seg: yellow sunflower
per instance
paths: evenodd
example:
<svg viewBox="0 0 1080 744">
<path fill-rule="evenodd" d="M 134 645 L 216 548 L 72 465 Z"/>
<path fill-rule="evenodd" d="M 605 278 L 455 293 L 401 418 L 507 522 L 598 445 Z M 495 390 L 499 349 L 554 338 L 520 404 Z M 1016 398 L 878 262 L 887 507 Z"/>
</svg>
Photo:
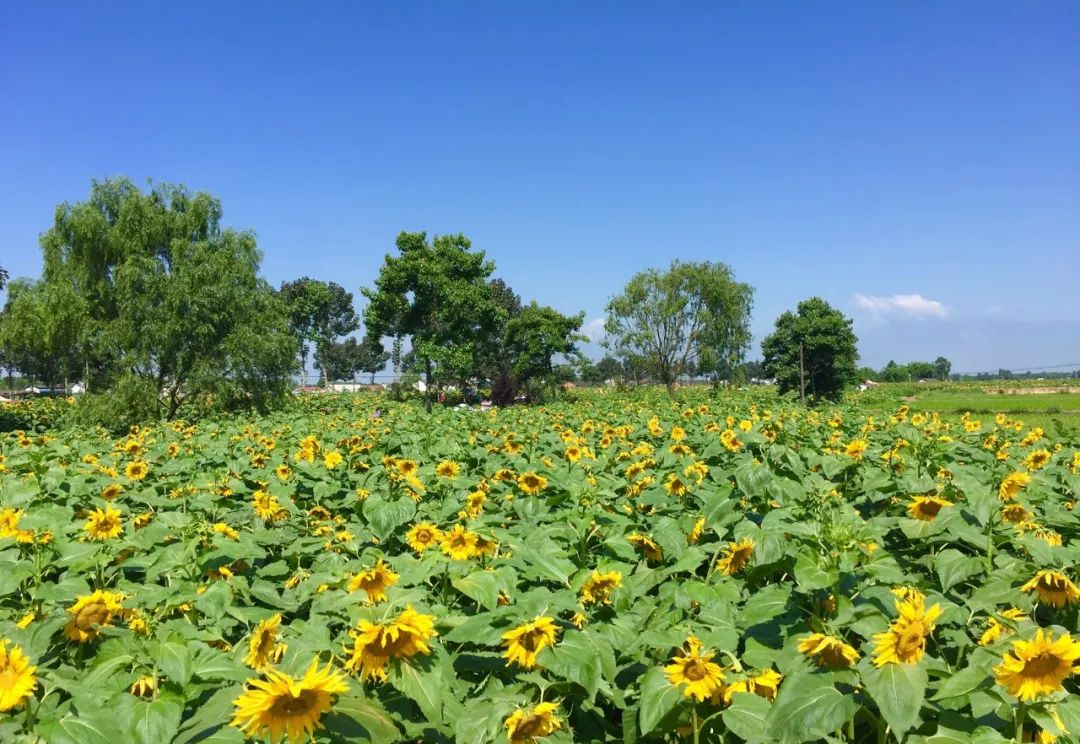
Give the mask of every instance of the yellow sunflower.
<svg viewBox="0 0 1080 744">
<path fill-rule="evenodd" d="M 732 682 L 723 689 L 722 695 L 723 703 L 730 706 L 734 693 L 741 692 L 755 694 L 768 700 L 775 701 L 779 685 L 783 678 L 779 672 L 771 669 L 752 674 L 742 679 Z"/>
<path fill-rule="evenodd" d="M 538 494 L 546 488 L 547 484 L 547 479 L 531 471 L 521 473 L 517 480 L 517 483 L 520 490 L 527 494 L 532 495 Z"/>
<path fill-rule="evenodd" d="M 419 553 L 422 553 L 428 549 L 437 545 L 442 540 L 442 533 L 435 524 L 424 522 L 412 526 L 406 534 L 406 540 L 410 546 Z"/>
<path fill-rule="evenodd" d="M 461 524 L 456 524 L 452 529 L 442 535 L 441 544 L 442 552 L 454 560 L 467 560 L 478 555 L 478 535 L 472 531 L 466 530 Z"/>
<path fill-rule="evenodd" d="M 1080 590 L 1064 573 L 1053 570 L 1040 570 L 1033 578 L 1021 587 L 1021 591 L 1028 593 L 1036 591 L 1040 602 L 1055 607 L 1062 607 L 1080 602 Z"/>
<path fill-rule="evenodd" d="M 633 533 L 626 538 L 628 542 L 643 553 L 648 561 L 659 561 L 663 560 L 663 550 L 657 543 L 647 536 L 637 533 Z"/>
<path fill-rule="evenodd" d="M 858 462 L 860 461 L 868 447 L 868 441 L 856 439 L 848 443 L 845 447 L 844 454 Z"/>
<path fill-rule="evenodd" d="M 31 666 L 30 661 L 20 647 L 12 645 L 9 650 L 7 639 L 0 639 L 0 712 L 8 711 L 18 706 L 29 699 L 37 685 L 37 681 L 35 676 L 36 666 Z"/>
<path fill-rule="evenodd" d="M 128 479 L 135 481 L 141 481 L 145 479 L 149 471 L 148 464 L 143 461 L 137 460 L 127 464 L 125 468 L 125 474 Z"/>
<path fill-rule="evenodd" d="M 65 625 L 64 632 L 69 639 L 82 643 L 94 640 L 100 636 L 99 628 L 111 625 L 113 618 L 123 612 L 121 602 L 123 594 L 97 590 L 91 594 L 78 597 L 75 604 L 67 610 L 72 616 Z"/>
<path fill-rule="evenodd" d="M 362 571 L 353 576 L 348 585 L 349 592 L 362 590 L 366 593 L 368 602 L 379 603 L 385 601 L 387 597 L 385 590 L 399 581 L 399 574 L 392 572 L 381 558 L 374 567 L 368 570 Z"/>
<path fill-rule="evenodd" d="M 743 569 L 748 563 L 753 554 L 755 544 L 751 539 L 744 539 L 738 542 L 731 542 L 724 550 L 724 557 L 717 561 L 717 567 L 728 575 L 734 575 Z"/>
<path fill-rule="evenodd" d="M 278 642 L 279 630 L 282 618 L 280 612 L 261 621 L 253 632 L 249 642 L 249 651 L 245 658 L 245 663 L 250 667 L 258 671 L 268 667 L 273 663 L 279 662 L 287 648 L 286 644 Z"/>
<path fill-rule="evenodd" d="M 333 469 L 343 462 L 343 457 L 338 451 L 330 451 L 325 454 L 323 458 L 324 466 L 329 469 Z"/>
<path fill-rule="evenodd" d="M 838 638 L 819 633 L 815 633 L 800 640 L 798 644 L 798 651 L 815 660 L 819 667 L 848 667 L 858 662 L 860 657 L 856 649 Z"/>
<path fill-rule="evenodd" d="M 688 543 L 692 545 L 697 543 L 700 539 L 703 532 L 706 521 L 704 517 L 699 517 L 694 523 L 690 531 L 687 536 Z"/>
<path fill-rule="evenodd" d="M 158 681 L 153 675 L 147 675 L 137 679 L 130 687 L 130 694 L 139 697 L 144 697 L 148 698 L 153 696 L 158 687 Z"/>
<path fill-rule="evenodd" d="M 1045 449 L 1031 451 L 1025 458 L 1022 463 L 1025 468 L 1030 471 L 1038 470 L 1046 465 L 1051 460 L 1051 453 Z"/>
<path fill-rule="evenodd" d="M 384 667 L 391 658 L 406 659 L 418 654 L 428 655 L 432 651 L 427 641 L 437 635 L 434 626 L 434 616 L 416 613 L 410 605 L 392 621 L 380 623 L 361 620 L 356 630 L 349 632 L 354 641 L 345 669 L 351 673 L 361 673 L 364 679 L 373 678 L 384 681 L 388 678 Z"/>
<path fill-rule="evenodd" d="M 87 539 L 102 541 L 115 538 L 123 534 L 123 524 L 120 512 L 113 508 L 110 504 L 106 504 L 105 509 L 97 509 L 91 512 L 83 529 L 87 534 Z"/>
<path fill-rule="evenodd" d="M 665 675 L 672 686 L 684 685 L 683 692 L 685 697 L 693 697 L 702 702 L 722 693 L 724 674 L 720 666 L 712 661 L 715 652 L 702 653 L 702 644 L 695 636 L 689 636 L 684 648 L 664 667 Z"/>
<path fill-rule="evenodd" d="M 873 639 L 876 643 L 874 663 L 879 668 L 889 663 L 912 664 L 921 660 L 925 652 L 926 639 L 935 628 L 935 622 L 942 612 L 940 605 L 936 604 L 926 609 L 921 595 L 908 600 L 897 600 L 895 605 L 900 617 L 891 624 L 888 631 L 874 635 Z"/>
<path fill-rule="evenodd" d="M 550 617 L 538 617 L 534 620 L 516 627 L 502 635 L 506 649 L 503 654 L 507 661 L 507 665 L 516 664 L 526 669 L 534 669 L 537 665 L 536 656 L 543 648 L 554 645 L 556 641 L 557 628 L 554 623 L 554 619 Z"/>
<path fill-rule="evenodd" d="M 616 570 L 602 574 L 595 570 L 581 589 L 582 604 L 602 604 L 611 605 L 610 595 L 614 590 L 621 586 L 622 574 Z"/>
<path fill-rule="evenodd" d="M 320 670 L 317 657 L 300 679 L 269 668 L 264 675 L 265 679 L 248 679 L 248 688 L 233 702 L 236 709 L 231 725 L 240 729 L 248 738 L 261 737 L 276 743 L 284 736 L 293 744 L 313 739 L 322 715 L 332 708 L 332 695 L 348 692 L 348 684 L 344 676 L 330 665 Z"/>
<path fill-rule="evenodd" d="M 449 479 L 455 479 L 458 475 L 460 471 L 460 464 L 451 460 L 447 460 L 439 463 L 436 467 L 435 472 L 437 476 Z"/>
<path fill-rule="evenodd" d="M 555 714 L 558 708 L 556 704 L 549 702 L 543 702 L 529 709 L 520 709 L 511 714 L 504 722 L 510 744 L 532 744 L 539 738 L 549 735 L 562 727 L 562 722 Z"/>
<path fill-rule="evenodd" d="M 916 496 L 909 504 L 907 508 L 910 516 L 915 519 L 922 521 L 931 522 L 935 520 L 940 510 L 946 507 L 953 506 L 953 502 L 947 500 L 936 496 Z"/>
<path fill-rule="evenodd" d="M 1018 472 L 1014 472 L 1004 478 L 999 487 L 999 497 L 1004 501 L 1010 501 L 1014 499 L 1022 488 L 1030 483 L 1031 477 L 1028 473 Z"/>
<path fill-rule="evenodd" d="M 1000 622 L 997 617 L 991 616 L 989 619 L 987 628 L 980 637 L 979 642 L 980 645 L 989 645 L 995 642 L 1003 636 L 1012 634 L 1013 630 L 1011 626 Z M 1002 617 L 1013 623 L 1018 622 L 1027 618 L 1027 613 L 1017 608 L 1010 608 L 1001 613 Z"/>
<path fill-rule="evenodd" d="M 100 495 L 103 500 L 109 501 L 113 500 L 123 493 L 123 486 L 120 484 L 114 483 L 106 486 L 102 491 Z"/>
<path fill-rule="evenodd" d="M 1011 652 L 1005 654 L 1000 665 L 994 668 L 995 680 L 1023 702 L 1029 702 L 1039 696 L 1063 690 L 1063 681 L 1077 670 L 1074 664 L 1080 657 L 1080 642 L 1074 641 L 1067 631 L 1055 640 L 1052 633 L 1040 629 L 1032 641 L 1013 640 Z"/>
</svg>

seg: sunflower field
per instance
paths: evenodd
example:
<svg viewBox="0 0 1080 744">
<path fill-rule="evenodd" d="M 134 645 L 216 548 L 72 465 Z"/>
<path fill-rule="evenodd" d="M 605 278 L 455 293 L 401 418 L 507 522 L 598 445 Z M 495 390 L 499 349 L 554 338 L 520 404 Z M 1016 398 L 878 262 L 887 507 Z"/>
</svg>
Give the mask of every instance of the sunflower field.
<svg viewBox="0 0 1080 744">
<path fill-rule="evenodd" d="M 588 391 L 545 407 L 435 411 L 374 395 L 306 397 L 270 416 L 155 425 L 118 437 L 88 429 L 17 431 L 0 439 L 0 741 L 94 744 L 272 741 L 374 742 L 907 742 L 911 744 L 1080 741 L 1078 608 L 1080 438 L 1033 429 L 1004 415 L 945 419 L 904 408 L 873 416 L 852 404 L 807 411 L 762 391 Z"/>
</svg>

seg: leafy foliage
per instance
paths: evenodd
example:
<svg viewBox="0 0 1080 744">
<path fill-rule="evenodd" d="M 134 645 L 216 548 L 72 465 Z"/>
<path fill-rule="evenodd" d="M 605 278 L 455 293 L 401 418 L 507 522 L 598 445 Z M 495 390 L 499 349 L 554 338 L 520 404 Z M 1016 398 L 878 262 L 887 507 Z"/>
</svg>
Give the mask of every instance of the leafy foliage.
<svg viewBox="0 0 1080 744">
<path fill-rule="evenodd" d="M 815 297 L 799 303 L 796 313 L 786 312 L 777 319 L 774 332 L 764 340 L 762 346 L 765 373 L 775 379 L 781 393 L 795 391 L 802 395 L 809 395 L 816 401 L 823 399 L 839 399 L 844 388 L 856 379 L 857 341 L 851 327 L 853 322 L 822 299 Z"/>
</svg>

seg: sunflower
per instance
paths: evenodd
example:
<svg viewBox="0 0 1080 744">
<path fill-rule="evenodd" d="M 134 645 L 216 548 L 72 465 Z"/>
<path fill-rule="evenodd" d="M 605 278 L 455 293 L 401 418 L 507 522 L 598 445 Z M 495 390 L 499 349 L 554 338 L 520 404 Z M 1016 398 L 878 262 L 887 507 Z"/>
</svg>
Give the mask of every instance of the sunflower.
<svg viewBox="0 0 1080 744">
<path fill-rule="evenodd" d="M 443 533 L 440 544 L 442 552 L 454 560 L 467 560 L 474 557 L 478 554 L 477 546 L 478 540 L 478 535 L 472 531 L 466 530 L 461 524 L 456 524 L 450 531 Z"/>
<path fill-rule="evenodd" d="M 661 561 L 663 558 L 663 550 L 657 543 L 647 536 L 637 533 L 633 533 L 627 537 L 627 541 L 636 548 L 644 553 L 647 560 L 652 561 Z"/>
<path fill-rule="evenodd" d="M 275 474 L 280 480 L 284 481 L 288 480 L 291 475 L 291 469 L 286 463 L 282 463 L 273 470 Z"/>
<path fill-rule="evenodd" d="M 113 500 L 123 493 L 123 486 L 120 484 L 114 483 L 106 486 L 102 491 L 100 495 L 102 499 L 109 501 Z"/>
<path fill-rule="evenodd" d="M 1018 524 L 1026 521 L 1033 516 L 1025 507 L 1020 504 L 1006 504 L 1002 510 L 1002 520 L 1009 523 Z"/>
<path fill-rule="evenodd" d="M 731 542 L 724 550 L 724 557 L 717 562 L 717 567 L 729 576 L 737 573 L 747 565 L 754 551 L 755 544 L 751 539 L 744 539 L 738 542 Z"/>
<path fill-rule="evenodd" d="M 137 460 L 127 464 L 125 468 L 125 474 L 128 479 L 135 481 L 142 481 L 147 475 L 149 471 L 148 464 L 143 461 Z"/>
<path fill-rule="evenodd" d="M 153 697 L 154 693 L 158 687 L 158 680 L 152 675 L 148 675 L 139 678 L 130 686 L 130 694 L 139 697 Z"/>
<path fill-rule="evenodd" d="M 684 481 L 683 481 L 674 473 L 669 473 L 665 482 L 665 488 L 669 495 L 680 497 L 686 494 L 688 489 Z"/>
<path fill-rule="evenodd" d="M 980 637 L 979 642 L 980 645 L 989 645 L 995 642 L 1003 636 L 1011 634 L 1014 631 L 1010 625 L 1002 624 L 997 617 L 990 616 L 987 628 Z M 1001 613 L 1002 617 L 1014 623 L 1026 619 L 1029 613 L 1017 608 L 1010 608 Z"/>
<path fill-rule="evenodd" d="M 779 672 L 771 669 L 756 673 L 734 682 L 724 687 L 722 694 L 723 703 L 730 705 L 732 701 L 734 693 L 741 692 L 755 694 L 770 701 L 775 701 L 779 685 L 783 678 Z"/>
<path fill-rule="evenodd" d="M 426 550 L 438 544 L 442 538 L 442 533 L 435 524 L 424 522 L 412 526 L 406 534 L 406 540 L 410 546 L 416 551 L 421 554 Z"/>
<path fill-rule="evenodd" d="M 610 594 L 621 585 L 622 575 L 618 570 L 602 574 L 595 570 L 590 577 L 581 588 L 582 604 L 602 604 L 607 605 L 611 604 Z"/>
<path fill-rule="evenodd" d="M 257 516 L 261 519 L 271 521 L 277 521 L 285 518 L 287 515 L 275 497 L 271 495 L 265 490 L 259 489 L 253 493 L 252 505 Z"/>
<path fill-rule="evenodd" d="M 374 567 L 368 570 L 362 571 L 353 576 L 348 585 L 349 592 L 362 590 L 366 593 L 368 602 L 379 603 L 385 601 L 387 597 L 385 590 L 399 581 L 399 575 L 388 568 L 384 561 L 380 559 Z"/>
<path fill-rule="evenodd" d="M 211 531 L 224 536 L 234 541 L 239 540 L 239 532 L 234 528 L 223 522 L 219 522 L 211 525 Z"/>
<path fill-rule="evenodd" d="M 673 686 L 684 685 L 683 693 L 685 697 L 693 697 L 702 702 L 722 693 L 724 676 L 721 666 L 712 661 L 715 652 L 702 653 L 702 644 L 695 636 L 690 636 L 682 650 L 664 667 L 666 678 Z"/>
<path fill-rule="evenodd" d="M 860 657 L 855 648 L 847 644 L 838 638 L 819 633 L 815 633 L 800 640 L 798 644 L 798 650 L 807 656 L 814 659 L 819 667 L 849 667 L 856 663 Z"/>
<path fill-rule="evenodd" d="M 25 655 L 20 647 L 14 645 L 9 649 L 7 639 L 0 639 L 0 712 L 7 711 L 18 706 L 30 697 L 38 684 L 35 676 L 36 666 L 31 666 L 29 658 Z"/>
<path fill-rule="evenodd" d="M 437 476 L 449 479 L 455 479 L 458 475 L 460 471 L 460 464 L 451 460 L 447 460 L 439 463 L 436 467 L 435 472 Z"/>
<path fill-rule="evenodd" d="M 1080 589 L 1062 572 L 1051 570 L 1041 570 L 1029 581 L 1021 587 L 1021 591 L 1028 593 L 1036 592 L 1041 603 L 1056 607 L 1080 603 Z"/>
<path fill-rule="evenodd" d="M 520 490 L 527 494 L 532 495 L 538 494 L 546 488 L 547 484 L 547 479 L 531 471 L 528 471 L 521 474 L 517 479 L 517 483 Z"/>
<path fill-rule="evenodd" d="M 688 543 L 692 545 L 698 542 L 703 532 L 706 521 L 704 517 L 699 517 L 694 523 L 690 531 L 687 536 Z"/>
<path fill-rule="evenodd" d="M 1023 702 L 1029 702 L 1039 696 L 1063 690 L 1063 681 L 1077 670 L 1073 665 L 1080 656 L 1080 642 L 1074 641 L 1067 631 L 1055 640 L 1052 632 L 1045 632 L 1041 628 L 1031 641 L 1013 640 L 1011 652 L 1005 654 L 1000 665 L 994 668 L 995 680 Z"/>
<path fill-rule="evenodd" d="M 1025 458 L 1022 463 L 1025 468 L 1030 471 L 1038 470 L 1046 465 L 1051 460 L 1051 455 L 1049 451 L 1045 449 L 1031 451 Z"/>
<path fill-rule="evenodd" d="M 348 684 L 344 676 L 330 665 L 320 670 L 317 656 L 300 680 L 273 669 L 267 669 L 263 679 L 248 679 L 248 688 L 233 702 L 236 709 L 231 725 L 240 729 L 249 738 L 268 736 L 271 742 L 279 742 L 285 735 L 292 744 L 313 739 L 322 715 L 332 708 L 332 695 L 347 692 Z"/>
<path fill-rule="evenodd" d="M 106 504 L 105 509 L 97 509 L 92 512 L 83 528 L 89 539 L 101 541 L 114 539 L 123 533 L 123 524 L 120 512 L 113 508 L 110 504 Z"/>
<path fill-rule="evenodd" d="M 1014 499 L 1022 488 L 1030 483 L 1031 477 L 1028 473 L 1018 472 L 1014 472 L 1004 478 L 999 487 L 999 497 L 1004 501 L 1010 501 Z"/>
<path fill-rule="evenodd" d="M 516 664 L 526 669 L 534 669 L 537 665 L 536 656 L 544 647 L 555 645 L 557 630 L 552 617 L 541 616 L 532 621 L 516 627 L 501 635 L 507 648 L 503 655 L 507 660 L 507 665 Z"/>
<path fill-rule="evenodd" d="M 872 639 L 876 642 L 874 665 L 879 668 L 889 663 L 913 664 L 921 660 L 925 652 L 926 639 L 935 628 L 934 622 L 941 615 L 941 606 L 937 604 L 925 609 L 923 598 L 919 597 L 908 600 L 897 600 L 895 604 L 900 617 L 891 624 L 888 631 L 874 635 Z"/>
<path fill-rule="evenodd" d="M 560 719 L 554 715 L 558 707 L 555 703 L 543 702 L 529 709 L 520 709 L 511 714 L 504 722 L 510 744 L 533 744 L 538 738 L 546 736 L 561 728 L 562 723 Z"/>
<path fill-rule="evenodd" d="M 78 597 L 76 603 L 67 610 L 72 616 L 66 624 L 64 630 L 65 634 L 69 639 L 82 643 L 94 640 L 100 636 L 99 627 L 109 626 L 116 615 L 124 612 L 121 606 L 122 594 L 98 590 L 91 594 Z"/>
<path fill-rule="evenodd" d="M 249 651 L 245 658 L 245 663 L 250 667 L 256 670 L 262 670 L 279 661 L 287 648 L 286 644 L 278 642 L 278 635 L 282 617 L 279 612 L 261 621 L 253 632 L 249 642 Z"/>
<path fill-rule="evenodd" d="M 345 669 L 351 673 L 361 672 L 364 679 L 373 678 L 384 681 L 388 678 L 384 667 L 390 658 L 404 659 L 420 654 L 426 655 L 432 652 L 427 640 L 437 635 L 434 626 L 434 616 L 416 613 L 410 605 L 391 622 L 375 623 L 362 619 L 357 629 L 349 632 L 354 641 Z"/>
<path fill-rule="evenodd" d="M 851 441 L 845 446 L 844 453 L 857 462 L 861 461 L 864 454 L 868 447 L 868 441 L 857 439 Z"/>
<path fill-rule="evenodd" d="M 330 451 L 325 454 L 323 460 L 325 468 L 333 469 L 343 462 L 343 457 L 338 451 Z"/>
<path fill-rule="evenodd" d="M 468 518 L 475 518 L 482 514 L 487 500 L 487 496 L 485 492 L 481 490 L 476 490 L 468 494 L 466 498 L 466 504 L 464 512 Z"/>
<path fill-rule="evenodd" d="M 931 522 L 935 520 L 940 510 L 945 507 L 953 506 L 953 502 L 947 500 L 936 496 L 916 496 L 908 505 L 907 510 L 912 518 L 922 521 Z"/>
</svg>

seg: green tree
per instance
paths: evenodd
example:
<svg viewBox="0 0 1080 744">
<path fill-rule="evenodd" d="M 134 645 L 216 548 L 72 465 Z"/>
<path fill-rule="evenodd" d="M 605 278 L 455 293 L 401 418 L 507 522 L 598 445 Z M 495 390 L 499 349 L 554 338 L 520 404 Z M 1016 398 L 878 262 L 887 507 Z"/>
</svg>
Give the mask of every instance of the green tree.
<svg viewBox="0 0 1080 744">
<path fill-rule="evenodd" d="M 801 397 L 808 395 L 816 402 L 822 399 L 838 399 L 845 385 L 852 383 L 856 376 L 857 340 L 852 328 L 852 321 L 821 298 L 814 297 L 799 303 L 795 313 L 787 311 L 776 320 L 774 332 L 765 339 L 762 345 L 765 372 L 776 380 L 780 392 L 798 391 Z"/>
<path fill-rule="evenodd" d="M 624 360 L 637 359 L 671 391 L 677 378 L 692 369 L 706 374 L 733 368 L 742 361 L 750 341 L 749 321 L 754 290 L 748 285 L 736 281 L 729 267 L 722 263 L 674 261 L 666 272 L 651 268 L 632 277 L 621 294 L 612 299 L 607 306 L 605 346 Z"/>
<path fill-rule="evenodd" d="M 357 371 L 370 374 L 370 384 L 374 384 L 376 374 L 385 367 L 390 358 L 391 354 L 386 351 L 380 340 L 365 336 L 359 343 L 357 351 Z"/>
<path fill-rule="evenodd" d="M 935 370 L 935 376 L 942 381 L 948 379 L 951 371 L 951 362 L 946 358 L 940 355 L 933 363 Z"/>
<path fill-rule="evenodd" d="M 0 265 L 0 289 L 3 289 L 6 285 L 9 276 L 7 271 Z"/>
<path fill-rule="evenodd" d="M 328 348 L 340 338 L 356 330 L 359 326 L 359 318 L 354 309 L 352 294 L 334 282 L 325 282 L 305 277 L 282 284 L 279 293 L 284 300 L 288 312 L 290 325 L 300 345 L 301 369 L 306 384 L 307 343 L 313 344 L 316 358 L 328 352 Z M 328 383 L 326 372 L 327 366 L 316 363 L 316 367 L 323 370 L 323 385 Z"/>
<path fill-rule="evenodd" d="M 564 315 L 553 308 L 532 302 L 507 321 L 498 373 L 492 383 L 492 402 L 499 406 L 511 403 L 520 390 L 530 385 L 542 384 L 552 379 L 554 368 L 553 358 L 559 355 L 570 358 L 578 353 L 577 343 L 588 339 L 579 333 L 585 313 L 570 316 Z"/>
<path fill-rule="evenodd" d="M 0 316 L 0 344 L 7 359 L 24 374 L 54 387 L 66 387 L 72 378 L 81 373 L 84 359 L 81 339 L 86 321 L 85 310 L 80 300 L 69 285 L 50 285 L 40 281 L 18 279 L 8 285 L 8 296 L 4 311 Z"/>
<path fill-rule="evenodd" d="M 367 335 L 373 339 L 389 336 L 409 336 L 411 349 L 424 373 L 427 385 L 424 402 L 430 411 L 432 390 L 435 382 L 462 381 L 477 369 L 483 340 L 495 331 L 504 313 L 497 305 L 487 282 L 495 266 L 482 252 L 472 250 L 470 242 L 463 234 L 436 236 L 429 243 L 426 233 L 402 232 L 397 239 L 398 256 L 387 254 L 373 288 L 363 288 L 362 293 L 369 301 L 364 313 Z"/>
<path fill-rule="evenodd" d="M 47 306 L 50 315 L 60 314 L 72 297 L 78 300 L 84 319 L 78 334 L 93 380 L 90 390 L 107 390 L 112 423 L 153 416 L 174 417 L 182 404 L 196 399 L 223 407 L 265 406 L 287 393 L 297 351 L 282 303 L 258 273 L 261 256 L 252 233 L 220 228 L 221 202 L 205 192 L 193 194 L 181 186 L 151 184 L 146 194 L 126 178 L 94 182 L 87 202 L 59 206 L 52 226 L 42 237 Z"/>
</svg>

